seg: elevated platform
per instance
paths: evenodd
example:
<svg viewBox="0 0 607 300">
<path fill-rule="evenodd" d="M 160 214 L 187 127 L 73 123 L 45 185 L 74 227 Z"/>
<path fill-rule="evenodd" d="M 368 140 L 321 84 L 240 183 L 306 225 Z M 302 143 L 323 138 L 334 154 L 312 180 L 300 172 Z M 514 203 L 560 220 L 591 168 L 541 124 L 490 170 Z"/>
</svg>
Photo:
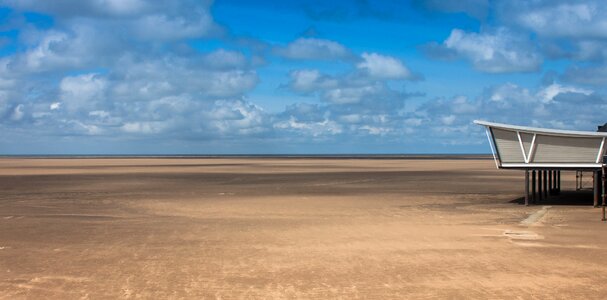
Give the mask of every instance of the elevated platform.
<svg viewBox="0 0 607 300">
<path fill-rule="evenodd" d="M 607 166 L 605 158 L 605 141 L 607 137 L 607 132 L 572 131 L 530 127 L 496 123 L 476 120 L 474 123 L 485 127 L 497 169 L 521 169 L 525 171 L 525 205 L 532 203 L 539 203 L 552 195 L 558 195 L 561 190 L 561 171 L 576 170 L 576 190 L 579 171 L 592 171 L 594 199 L 594 206 L 599 208 L 599 199 L 602 198 L 603 221 L 607 221 L 606 212 L 607 193 L 604 192 L 607 186 Z"/>
</svg>

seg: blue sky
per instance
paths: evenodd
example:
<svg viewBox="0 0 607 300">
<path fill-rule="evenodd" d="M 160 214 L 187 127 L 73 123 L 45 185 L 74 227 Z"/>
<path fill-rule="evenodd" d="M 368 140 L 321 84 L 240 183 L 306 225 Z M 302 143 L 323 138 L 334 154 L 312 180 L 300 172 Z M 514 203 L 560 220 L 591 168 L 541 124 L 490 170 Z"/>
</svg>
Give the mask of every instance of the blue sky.
<svg viewBox="0 0 607 300">
<path fill-rule="evenodd" d="M 0 154 L 271 154 L 350 153 L 489 153 L 483 130 L 471 123 L 475 119 L 543 127 L 592 130 L 606 121 L 607 45 L 607 10 L 601 1 L 501 1 L 475 0 L 447 1 L 430 0 L 400 1 L 244 1 L 58 0 L 54 1 L 0 0 Z"/>
</svg>

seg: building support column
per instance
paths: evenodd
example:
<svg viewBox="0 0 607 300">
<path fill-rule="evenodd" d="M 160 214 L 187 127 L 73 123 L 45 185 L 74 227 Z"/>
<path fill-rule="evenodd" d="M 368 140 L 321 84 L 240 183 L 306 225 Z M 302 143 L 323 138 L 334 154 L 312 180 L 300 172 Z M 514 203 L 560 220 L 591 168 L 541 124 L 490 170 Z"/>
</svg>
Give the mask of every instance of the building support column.
<svg viewBox="0 0 607 300">
<path fill-rule="evenodd" d="M 538 203 L 543 200 L 543 196 L 542 175 L 543 171 L 542 170 L 538 170 L 538 178 L 537 182 L 538 188 L 538 199 L 537 203 Z"/>
<path fill-rule="evenodd" d="M 561 172 L 559 169 L 557 172 L 557 178 L 558 176 L 557 183 L 557 190 L 560 195 L 561 189 Z"/>
<path fill-rule="evenodd" d="M 548 175 L 548 193 L 549 195 L 553 195 L 553 188 L 552 184 L 553 180 L 553 175 L 552 170 L 549 170 L 547 171 Z"/>
<path fill-rule="evenodd" d="M 544 199 L 548 199 L 548 178 L 546 178 L 548 174 L 548 171 L 544 170 Z"/>
<path fill-rule="evenodd" d="M 553 193 L 556 195 L 558 195 L 557 178 L 557 174 L 558 172 L 557 170 L 553 170 Z"/>
<path fill-rule="evenodd" d="M 553 181 L 552 186 L 553 194 L 556 195 L 557 193 L 557 189 L 556 185 L 557 186 L 556 182 L 557 176 L 557 171 L 555 170 L 551 171 L 553 172 Z"/>
<path fill-rule="evenodd" d="M 593 203 L 594 207 L 599 207 L 600 186 L 600 180 L 601 174 L 600 176 L 600 171 L 596 170 L 594 171 L 593 172 L 593 193 L 594 191 Z"/>
<path fill-rule="evenodd" d="M 532 188 L 532 203 L 535 203 L 537 199 L 536 198 L 536 170 L 532 170 L 532 176 L 531 180 Z"/>
<path fill-rule="evenodd" d="M 605 208 L 607 195 L 605 189 L 607 182 L 607 177 L 606 172 L 607 174 L 606 166 L 605 168 L 603 165 L 601 174 L 602 200 L 602 221 L 607 221 Z"/>
<path fill-rule="evenodd" d="M 529 170 L 526 169 L 525 172 L 525 192 L 524 203 L 527 207 L 529 204 Z"/>
</svg>

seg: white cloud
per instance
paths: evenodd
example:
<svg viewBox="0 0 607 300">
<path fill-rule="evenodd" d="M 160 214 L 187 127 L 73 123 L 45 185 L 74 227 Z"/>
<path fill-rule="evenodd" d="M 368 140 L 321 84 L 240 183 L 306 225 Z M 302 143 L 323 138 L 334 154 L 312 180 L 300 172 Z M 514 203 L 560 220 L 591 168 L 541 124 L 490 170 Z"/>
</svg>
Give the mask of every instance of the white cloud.
<svg viewBox="0 0 607 300">
<path fill-rule="evenodd" d="M 537 94 L 538 98 L 545 103 L 548 103 L 554 100 L 554 98 L 560 94 L 567 93 L 575 93 L 582 94 L 587 96 L 593 93 L 593 91 L 586 89 L 576 87 L 568 86 L 564 86 L 554 83 L 540 90 Z"/>
<path fill-rule="evenodd" d="M 101 118 L 108 118 L 110 115 L 110 113 L 106 111 L 100 110 L 96 110 L 98 111 L 92 111 L 87 115 Z"/>
<path fill-rule="evenodd" d="M 290 73 L 292 80 L 291 86 L 295 91 L 307 92 L 315 90 L 318 88 L 318 81 L 321 76 L 320 72 L 317 70 L 297 70 L 299 71 L 294 71 Z"/>
<path fill-rule="evenodd" d="M 114 15 L 128 15 L 145 9 L 148 4 L 141 0 L 97 0 L 93 1 L 94 5 L 99 9 L 105 9 L 109 12 Z"/>
<path fill-rule="evenodd" d="M 535 38 L 533 42 L 540 46 L 546 57 L 553 59 L 569 59 L 587 61 L 604 60 L 607 56 L 605 38 L 607 38 L 607 8 L 602 0 L 563 1 L 541 0 L 533 1 L 502 1 L 496 2 L 495 9 L 497 20 L 505 26 L 522 33 L 526 33 Z"/>
<path fill-rule="evenodd" d="M 412 113 L 412 117 L 420 121 L 413 122 L 416 126 L 431 130 L 434 138 L 444 137 L 446 141 L 460 142 L 465 141 L 470 144 L 473 140 L 472 136 L 478 131 L 480 137 L 480 128 L 470 127 L 473 119 L 482 119 L 496 122 L 543 127 L 553 127 L 586 130 L 594 130 L 596 125 L 604 123 L 603 116 L 595 113 L 607 108 L 607 100 L 591 90 L 574 86 L 564 86 L 556 83 L 546 86 L 541 86 L 534 88 L 527 88 L 509 83 L 488 88 L 473 101 L 460 96 L 447 99 L 437 99 L 428 102 Z"/>
<path fill-rule="evenodd" d="M 216 69 L 234 69 L 245 68 L 247 64 L 247 60 L 245 56 L 240 52 L 233 51 L 229 51 L 224 49 L 219 49 L 204 56 L 203 60 L 206 65 Z"/>
<path fill-rule="evenodd" d="M 301 90 L 320 92 L 318 95 L 324 104 L 312 104 L 300 103 L 290 106 L 282 113 L 275 116 L 274 128 L 280 133 L 293 133 L 297 136 L 318 138 L 343 134 L 351 137 L 388 136 L 401 136 L 410 131 L 404 129 L 403 114 L 404 102 L 408 95 L 390 88 L 384 80 L 376 80 L 366 75 L 362 76 L 358 73 L 353 73 L 327 79 L 327 76 L 315 71 L 300 73 L 300 83 L 295 84 L 296 79 L 292 79 L 291 86 L 293 90 L 295 85 Z M 333 82 L 335 85 L 323 85 L 327 82 Z"/>
<path fill-rule="evenodd" d="M 64 24 L 72 26 L 86 23 L 102 31 L 104 29 L 111 30 L 117 40 L 121 37 L 151 41 L 173 41 L 186 38 L 197 38 L 220 34 L 223 29 L 214 22 L 209 10 L 212 1 L 187 0 L 181 1 L 129 0 L 83 0 L 79 1 L 67 0 L 46 1 L 26 0 L 2 0 L 4 4 L 18 10 L 39 12 L 59 18 Z"/>
<path fill-rule="evenodd" d="M 297 70 L 290 73 L 291 81 L 289 85 L 291 89 L 297 92 L 304 93 L 308 93 L 330 88 L 336 87 L 339 85 L 338 80 L 334 79 L 329 76 L 321 74 L 318 70 Z"/>
<path fill-rule="evenodd" d="M 218 30 L 215 26 L 211 17 L 206 10 L 199 10 L 197 16 L 190 18 L 185 18 L 181 16 L 169 16 L 162 14 L 147 15 L 133 22 L 132 26 L 135 33 L 141 38 L 147 40 L 177 40 L 187 38 L 197 38 L 206 36 L 211 34 Z"/>
<path fill-rule="evenodd" d="M 276 53 L 282 56 L 292 59 L 328 60 L 339 59 L 346 59 L 352 54 L 342 45 L 336 42 L 330 40 L 313 38 L 299 38 L 284 47 L 276 49 Z"/>
<path fill-rule="evenodd" d="M 26 27 L 20 33 L 23 40 L 23 50 L 19 50 L 13 55 L 6 58 L 6 68 L 15 75 L 24 76 L 34 73 L 49 72 L 55 72 L 69 70 L 93 68 L 112 63 L 122 54 L 130 50 L 130 44 L 126 43 L 117 35 L 111 33 L 115 26 L 96 24 L 84 21 L 68 23 L 63 29 L 51 29 L 40 31 Z"/>
<path fill-rule="evenodd" d="M 193 81 L 206 85 L 209 89 L 208 91 L 209 95 L 220 97 L 227 97 L 242 93 L 242 91 L 247 91 L 252 89 L 256 85 L 258 80 L 255 72 L 238 70 L 236 71 L 225 72 L 213 74 L 212 78 L 199 78 Z M 204 84 L 209 83 L 211 84 Z"/>
<path fill-rule="evenodd" d="M 442 124 L 447 125 L 452 125 L 456 119 L 456 116 L 454 115 L 447 115 L 449 116 L 444 116 L 440 118 Z"/>
<path fill-rule="evenodd" d="M 23 104 L 19 104 L 14 108 L 10 118 L 13 121 L 18 121 L 22 120 L 25 114 L 23 110 L 24 108 Z"/>
<path fill-rule="evenodd" d="M 449 98 L 440 98 L 426 102 L 418 107 L 407 111 L 392 108 L 384 110 L 380 90 L 361 96 L 364 92 L 354 89 L 350 90 L 353 96 L 340 91 L 332 101 L 327 100 L 326 105 L 296 105 L 288 108 L 285 112 L 277 117 L 274 127 L 277 131 L 318 138 L 339 135 L 351 139 L 362 137 L 369 139 L 375 136 L 384 140 L 403 139 L 410 143 L 441 144 L 447 147 L 477 144 L 484 142 L 482 128 L 473 125 L 472 120 L 479 119 L 515 124 L 592 130 L 596 124 L 601 123 L 601 116 L 591 111 L 607 109 L 607 99 L 603 99 L 591 90 L 575 86 L 555 84 L 533 88 L 528 88 L 510 83 L 490 87 L 477 97 L 456 96 Z M 327 94 L 337 89 L 326 89 Z"/>
<path fill-rule="evenodd" d="M 70 120 L 66 123 L 71 126 L 74 131 L 82 134 L 89 135 L 99 135 L 104 133 L 103 129 L 95 125 L 83 123 L 83 122 L 76 120 Z"/>
<path fill-rule="evenodd" d="M 143 136 L 133 140 L 144 141 L 152 136 L 154 140 L 227 142 L 270 137 L 267 141 L 280 143 L 300 138 L 303 144 L 312 141 L 332 141 L 343 146 L 359 137 L 362 144 L 416 143 L 420 141 L 444 140 L 451 144 L 468 143 L 477 131 L 470 121 L 480 117 L 503 122 L 585 129 L 591 128 L 603 117 L 595 113 L 607 108 L 601 93 L 575 84 L 605 84 L 607 70 L 599 64 L 570 68 L 560 79 L 568 82 L 535 87 L 501 84 L 487 89 L 479 95 L 431 99 L 422 104 L 404 105 L 410 95 L 407 91 L 418 86 L 393 80 L 417 78 L 404 62 L 395 57 L 367 51 L 359 57 L 337 41 L 315 38 L 300 38 L 270 51 L 259 43 L 255 46 L 229 34 L 209 43 L 208 48 L 226 44 L 226 48 L 202 53 L 191 44 L 192 38 L 202 45 L 221 30 L 210 14 L 210 1 L 150 1 L 144 0 L 36 1 L 2 2 L 17 6 L 18 10 L 50 14 L 54 22 L 48 30 L 33 25 L 20 29 L 16 52 L 0 58 L 0 130 L 6 135 L 21 131 L 37 138 L 59 133 L 66 135 Z M 439 46 L 443 51 L 467 60 L 479 71 L 494 73 L 535 71 L 543 65 L 540 50 L 547 51 L 548 43 L 571 49 L 562 56 L 580 60 L 600 60 L 606 57 L 602 20 L 603 8 L 582 3 L 562 5 L 558 2 L 554 7 L 562 6 L 565 15 L 552 30 L 545 21 L 555 17 L 544 11 L 555 10 L 545 5 L 523 4 L 512 12 L 512 22 L 495 19 L 495 26 L 517 25 L 508 29 L 501 27 L 494 30 L 482 24 L 479 34 L 456 29 Z M 292 59 L 311 60 L 338 60 L 343 63 L 287 61 L 279 70 L 291 70 L 286 87 L 312 103 L 295 103 L 278 113 L 268 113 L 259 106 L 245 100 L 260 80 L 255 69 L 265 62 L 274 62 L 276 54 Z M 478 16 L 483 13 L 473 7 L 474 3 L 486 4 L 485 0 L 472 0 L 454 4 L 431 2 L 443 11 L 462 12 Z"/>
<path fill-rule="evenodd" d="M 29 25 L 19 28 L 18 46 L 15 52 L 0 58 L 0 129 L 7 133 L 28 132 L 28 136 L 41 137 L 59 134 L 69 136 L 98 135 L 118 137 L 141 135 L 153 135 L 159 139 L 186 140 L 216 139 L 253 136 L 263 134 L 272 128 L 267 115 L 261 108 L 243 100 L 246 93 L 253 89 L 259 80 L 251 62 L 259 53 L 245 54 L 249 45 L 234 45 L 233 50 L 220 49 L 201 54 L 188 44 L 189 40 L 215 36 L 221 28 L 214 23 L 209 9 L 211 1 L 94 0 L 86 1 L 57 0 L 52 2 L 23 0 L 2 2 L 15 9 L 17 15 L 25 11 L 50 15 L 53 21 L 50 28 Z M 234 115 L 222 114 L 222 106 L 224 110 L 231 109 Z M 230 37 L 227 45 L 237 38 Z"/>
<path fill-rule="evenodd" d="M 414 127 L 419 126 L 422 124 L 423 120 L 424 119 L 413 117 L 412 118 L 408 118 L 404 120 L 404 124 L 408 126 L 412 126 Z"/>
<path fill-rule="evenodd" d="M 211 127 L 224 135 L 249 135 L 262 133 L 268 130 L 266 122 L 266 118 L 265 114 L 261 108 L 253 104 L 241 101 L 216 101 L 213 108 L 208 114 L 207 117 L 210 121 Z"/>
<path fill-rule="evenodd" d="M 371 86 L 353 87 L 349 87 L 337 88 L 328 90 L 323 94 L 323 98 L 327 101 L 331 103 L 338 104 L 349 104 L 360 103 L 365 97 L 369 97 L 378 92 L 381 88 L 376 85 Z"/>
<path fill-rule="evenodd" d="M 393 131 L 393 129 L 391 128 L 379 127 L 366 125 L 362 125 L 364 126 L 359 127 L 359 129 L 367 132 L 372 135 L 378 135 L 383 136 Z"/>
<path fill-rule="evenodd" d="M 363 61 L 357 64 L 357 68 L 366 71 L 371 77 L 382 79 L 411 79 L 413 76 L 407 67 L 399 60 L 390 56 L 386 56 L 375 53 L 365 53 L 362 54 Z"/>
<path fill-rule="evenodd" d="M 495 73 L 518 72 L 526 72 L 535 71 L 539 69 L 542 63 L 542 59 L 540 54 L 530 42 L 504 28 L 501 28 L 493 33 L 468 33 L 459 29 L 453 29 L 450 35 L 443 43 L 444 47 L 456 52 L 460 56 L 470 61 L 476 69 L 484 72 Z"/>
<path fill-rule="evenodd" d="M 128 133 L 145 134 L 154 134 L 159 133 L 164 130 L 168 125 L 163 122 L 126 122 L 121 128 L 121 130 Z"/>
<path fill-rule="evenodd" d="M 572 57 L 576 60 L 593 60 L 597 61 L 607 57 L 607 43 L 603 40 L 583 40 L 575 42 L 575 49 L 573 50 Z"/>
<path fill-rule="evenodd" d="M 297 93 L 315 93 L 322 105 L 298 105 L 298 112 L 273 114 L 266 113 L 258 106 L 243 100 L 259 81 L 253 60 L 265 50 L 249 54 L 239 48 L 245 46 L 233 44 L 230 48 L 239 50 L 218 49 L 208 53 L 199 53 L 188 44 L 190 38 L 208 37 L 216 32 L 206 3 L 186 9 L 180 4 L 168 4 L 145 1 L 124 3 L 124 7 L 97 8 L 89 1 L 77 2 L 72 7 L 59 0 L 53 7 L 35 3 L 21 9 L 51 14 L 57 23 L 47 31 L 30 30 L 23 34 L 24 45 L 16 54 L 0 60 L 0 67 L 5 66 L 10 76 L 1 78 L 0 83 L 10 87 L 10 93 L 0 99 L 26 99 L 30 95 L 41 95 L 17 108 L 16 100 L 2 100 L 5 122 L 16 109 L 24 120 L 36 119 L 36 130 L 60 131 L 66 135 L 88 135 L 121 136 L 151 135 L 185 140 L 208 139 L 235 139 L 287 133 L 304 136 L 333 136 L 346 132 L 358 135 L 387 135 L 398 118 L 393 118 L 403 106 L 405 94 L 389 87 L 387 80 L 410 77 L 409 69 L 396 58 L 375 53 L 365 53 L 362 64 L 356 65 L 356 57 L 344 46 L 334 41 L 315 38 L 300 38 L 274 52 L 288 58 L 318 60 L 345 60 L 352 69 L 343 75 L 326 75 L 317 70 L 298 70 L 291 72 L 290 88 Z M 35 79 L 29 84 L 27 78 Z"/>
<path fill-rule="evenodd" d="M 446 40 L 442 45 L 432 42 L 425 45 L 421 48 L 430 57 L 449 59 L 459 56 L 471 61 L 477 70 L 493 73 L 514 72 L 528 72 L 537 70 L 542 63 L 543 58 L 588 61 L 604 61 L 607 57 L 606 43 L 607 33 L 607 7 L 602 0 L 563 1 L 559 0 L 509 1 L 487 1 L 483 0 L 457 1 L 420 0 L 413 2 L 428 9 L 454 13 L 461 11 L 474 15 L 471 10 L 486 11 L 492 16 L 491 25 L 499 29 L 492 29 L 488 24 L 482 25 L 480 33 L 471 33 L 456 29 L 451 33 L 449 46 Z"/>
<path fill-rule="evenodd" d="M 81 110 L 90 110 L 95 108 L 99 102 L 103 101 L 107 85 L 107 80 L 94 73 L 72 76 L 63 78 L 60 83 L 61 99 L 68 111 L 73 112 Z"/>
<path fill-rule="evenodd" d="M 605 86 L 607 83 L 607 66 L 603 64 L 604 65 L 597 65 L 581 67 L 579 66 L 572 66 L 567 69 L 562 77 L 565 81 L 582 84 L 588 84 L 600 86 Z"/>
<path fill-rule="evenodd" d="M 316 137 L 326 135 L 334 135 L 339 134 L 343 132 L 342 126 L 334 121 L 326 119 L 322 121 L 316 122 L 304 122 L 298 121 L 295 117 L 291 116 L 288 120 L 275 123 L 274 128 L 286 130 L 302 132 L 305 134 L 310 135 Z"/>
<path fill-rule="evenodd" d="M 136 0 L 83 0 L 79 1 L 65 0 L 56 0 L 51 2 L 47 1 L 27 0 L 3 0 L 1 4 L 24 10 L 31 10 L 65 16 L 73 16 L 84 15 L 102 17 L 121 17 L 137 15 L 152 8 L 151 3 L 145 3 L 152 1 Z"/>
<path fill-rule="evenodd" d="M 23 56 L 23 60 L 25 67 L 29 70 L 43 71 L 60 67 L 70 67 L 79 66 L 82 58 L 76 55 L 72 56 L 63 55 L 58 49 L 63 49 L 73 42 L 73 39 L 70 39 L 67 34 L 62 32 L 50 31 L 43 37 L 38 46 L 26 52 Z"/>
<path fill-rule="evenodd" d="M 363 117 L 359 114 L 350 114 L 346 115 L 343 115 L 339 117 L 339 120 L 346 123 L 358 123 L 362 121 L 363 119 Z"/>
<path fill-rule="evenodd" d="M 479 108 L 473 103 L 469 101 L 467 97 L 463 96 L 457 96 L 453 98 L 453 112 L 454 112 L 458 114 L 468 113 L 472 113 L 477 112 Z"/>
<path fill-rule="evenodd" d="M 583 38 L 603 38 L 607 37 L 607 11 L 602 1 L 584 1 L 565 3 L 555 3 L 551 1 L 544 2 L 540 1 L 530 5 L 522 6 L 523 10 L 517 7 L 505 13 L 510 16 L 509 12 L 516 14 L 514 20 L 519 24 L 543 36 L 556 37 L 572 37 L 576 39 Z"/>
<path fill-rule="evenodd" d="M 490 101 L 494 103 L 500 103 L 497 105 L 506 105 L 514 100 L 523 102 L 532 101 L 534 99 L 531 95 L 530 91 L 527 89 L 511 83 L 506 83 L 493 88 L 492 87 L 490 95 L 485 98 Z"/>
<path fill-rule="evenodd" d="M 197 65 L 188 60 L 173 56 L 168 54 L 163 60 L 150 60 L 142 61 L 129 57 L 117 62 L 113 75 L 118 79 L 112 86 L 112 93 L 119 100 L 129 101 L 133 99 L 144 100 L 151 100 L 183 93 L 194 95 L 199 98 L 208 99 L 231 97 L 238 97 L 255 87 L 258 81 L 257 73 L 247 68 L 233 68 L 226 69 Z"/>
<path fill-rule="evenodd" d="M 9 90 L 15 87 L 15 85 L 17 82 L 15 78 L 13 78 L 14 74 L 10 69 L 9 64 L 12 61 L 8 58 L 0 58 L 0 91 L 5 90 Z"/>
<path fill-rule="evenodd" d="M 315 69 L 310 69 L 297 70 L 290 73 L 291 80 L 288 86 L 294 92 L 306 95 L 314 95 L 331 107 L 333 112 L 337 114 L 336 118 L 343 122 L 349 122 L 347 117 L 339 117 L 347 115 L 362 114 L 372 116 L 379 112 L 399 113 L 403 107 L 405 98 L 410 97 L 406 92 L 390 87 L 389 81 L 396 78 L 400 78 L 411 74 L 401 62 L 394 58 L 380 55 L 375 53 L 371 54 L 365 53 L 366 61 L 355 65 L 355 69 L 347 73 L 334 76 L 326 75 Z"/>
</svg>

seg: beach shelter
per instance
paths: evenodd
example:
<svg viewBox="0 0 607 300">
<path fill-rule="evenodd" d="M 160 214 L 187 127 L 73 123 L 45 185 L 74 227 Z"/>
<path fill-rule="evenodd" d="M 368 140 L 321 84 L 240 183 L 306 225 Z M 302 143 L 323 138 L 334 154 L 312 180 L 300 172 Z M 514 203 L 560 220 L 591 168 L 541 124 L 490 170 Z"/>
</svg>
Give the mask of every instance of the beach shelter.
<svg viewBox="0 0 607 300">
<path fill-rule="evenodd" d="M 476 120 L 474 123 L 485 127 L 496 167 L 502 169 L 520 169 L 525 171 L 525 204 L 528 205 L 530 201 L 535 202 L 544 198 L 550 193 L 560 193 L 560 174 L 561 170 L 589 171 L 593 172 L 594 205 L 598 207 L 601 195 L 603 210 L 605 205 L 605 196 L 603 189 L 606 180 L 605 141 L 607 137 L 607 132 L 575 131 L 520 126 Z"/>
</svg>

